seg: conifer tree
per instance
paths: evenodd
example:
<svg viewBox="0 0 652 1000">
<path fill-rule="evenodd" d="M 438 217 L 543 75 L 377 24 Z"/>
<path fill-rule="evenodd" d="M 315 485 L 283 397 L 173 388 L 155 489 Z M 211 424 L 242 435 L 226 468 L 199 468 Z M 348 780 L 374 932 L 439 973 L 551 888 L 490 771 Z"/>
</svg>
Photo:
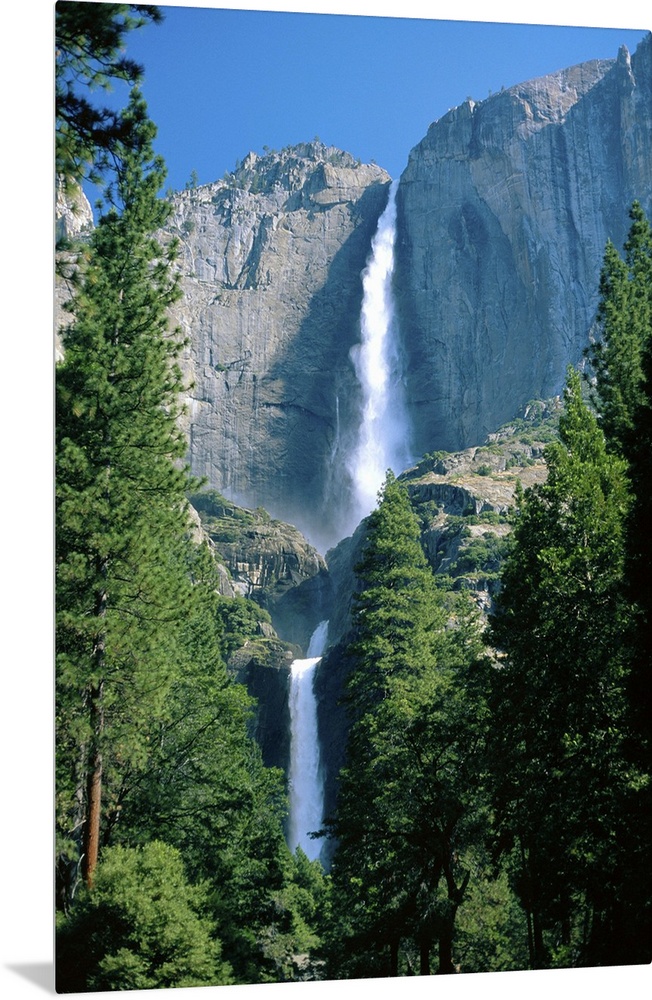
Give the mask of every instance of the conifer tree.
<svg viewBox="0 0 652 1000">
<path fill-rule="evenodd" d="M 609 449 L 630 462 L 637 449 L 639 413 L 648 396 L 646 389 L 645 357 L 648 352 L 652 325 L 652 231 L 639 202 L 634 202 L 630 212 L 631 225 L 622 259 L 611 240 L 606 246 L 599 287 L 600 297 L 597 320 L 600 337 L 588 352 L 595 378 L 595 394 L 599 421 Z"/>
<path fill-rule="evenodd" d="M 138 90 L 134 90 L 123 118 L 129 123 L 130 145 L 115 145 L 116 179 L 111 191 L 113 206 L 100 220 L 81 265 L 83 282 L 68 308 L 74 318 L 64 333 L 65 358 L 56 371 L 56 548 L 58 825 L 72 869 L 80 851 L 85 881 L 91 883 L 100 844 L 104 800 L 117 768 L 143 766 L 146 756 L 144 720 L 160 714 L 177 668 L 176 648 L 191 587 L 187 566 L 188 517 L 185 493 L 190 483 L 187 471 L 179 464 L 186 446 L 178 424 L 181 376 L 177 360 L 182 344 L 167 332 L 167 308 L 179 295 L 176 277 L 170 269 L 176 247 L 162 248 L 151 235 L 165 220 L 168 208 L 157 197 L 164 175 L 163 163 L 151 152 L 155 131 Z M 64 880 L 69 895 L 74 878 L 68 873 Z"/>
<path fill-rule="evenodd" d="M 292 861 L 283 834 L 286 803 L 281 772 L 264 766 L 261 751 L 250 732 L 253 704 L 244 686 L 230 678 L 218 649 L 228 646 L 229 636 L 222 636 L 215 565 L 211 554 L 204 549 L 197 549 L 190 565 L 194 598 L 184 622 L 177 650 L 179 673 L 167 696 L 165 715 L 145 721 L 148 755 L 147 768 L 122 768 L 120 788 L 116 790 L 120 817 L 111 831 L 111 842 L 127 845 L 160 840 L 182 851 L 185 869 L 191 883 L 205 885 L 207 905 L 238 983 L 274 981 L 286 977 L 297 947 L 293 927 L 294 918 L 287 897 Z"/>
<path fill-rule="evenodd" d="M 488 761 L 492 775 L 498 847 L 511 850 L 513 883 L 528 917 L 531 967 L 554 964 L 629 962 L 637 947 L 628 948 L 625 928 L 614 927 L 622 902 L 618 890 L 639 851 L 640 831 L 631 830 L 637 780 L 623 756 L 628 733 L 625 693 L 628 607 L 622 591 L 624 523 L 629 503 L 625 462 L 607 451 L 603 433 L 582 399 L 579 375 L 571 369 L 568 373 L 564 415 L 560 418 L 560 440 L 545 451 L 549 471 L 546 483 L 529 489 L 520 497 L 514 529 L 514 547 L 503 572 L 503 586 L 491 624 L 490 639 L 504 655 L 492 673 L 491 720 Z"/>
<path fill-rule="evenodd" d="M 56 173 L 67 182 L 74 181 L 78 183 L 85 177 L 97 183 L 113 165 L 116 146 L 127 147 L 132 142 L 133 117 L 110 107 L 100 106 L 91 99 L 91 93 L 98 90 L 110 91 L 112 82 L 121 81 L 130 86 L 139 85 L 142 79 L 143 67 L 123 53 L 125 35 L 149 22 L 160 23 L 163 15 L 157 6 L 136 4 L 73 2 L 58 0 L 55 10 L 55 37 L 56 73 L 55 77 L 56 149 Z M 133 133 L 133 140 L 138 143 L 137 132 Z"/>
<path fill-rule="evenodd" d="M 631 224 L 622 259 L 610 242 L 606 248 L 600 287 L 601 298 L 598 315 L 600 338 L 590 354 L 595 380 L 596 406 L 609 449 L 625 460 L 633 498 L 625 539 L 626 554 L 625 583 L 628 596 L 635 608 L 630 639 L 631 671 L 629 690 L 632 713 L 637 731 L 636 746 L 631 750 L 648 771 L 652 765 L 651 736 L 652 697 L 650 693 L 652 660 L 652 585 L 650 581 L 652 516 L 650 497 L 652 476 L 652 229 L 639 203 L 635 201 L 630 212 Z"/>
<path fill-rule="evenodd" d="M 333 976 L 398 975 L 400 939 L 414 940 L 421 974 L 429 973 L 432 942 L 439 941 L 439 972 L 454 972 L 452 957 L 453 922 L 468 881 L 459 849 L 471 785 L 460 764 L 462 742 L 468 751 L 474 739 L 463 725 L 462 688 L 457 670 L 471 655 L 455 632 L 446 633 L 447 615 L 420 543 L 419 525 L 404 487 L 389 472 L 377 510 L 369 517 L 366 547 L 357 571 L 362 588 L 355 601 L 351 641 L 347 650 L 353 664 L 346 696 L 351 719 L 345 766 L 341 773 L 336 812 L 328 831 L 338 841 L 332 867 L 334 927 L 330 953 Z"/>
<path fill-rule="evenodd" d="M 93 890 L 82 890 L 75 911 L 58 932 L 57 991 L 63 993 L 98 991 L 162 989 L 181 987 L 222 985 L 233 983 L 232 971 L 221 955 L 221 945 L 214 935 L 214 926 L 206 914 L 205 887 L 189 884 L 179 851 L 162 842 L 153 841 L 138 847 L 110 847 L 104 851 Z"/>
</svg>

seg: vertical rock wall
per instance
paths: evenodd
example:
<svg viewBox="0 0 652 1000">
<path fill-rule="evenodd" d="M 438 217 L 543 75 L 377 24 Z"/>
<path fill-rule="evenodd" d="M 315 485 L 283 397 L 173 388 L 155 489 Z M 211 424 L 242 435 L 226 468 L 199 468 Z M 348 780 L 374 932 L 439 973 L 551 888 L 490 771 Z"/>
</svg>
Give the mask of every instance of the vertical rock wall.
<svg viewBox="0 0 652 1000">
<path fill-rule="evenodd" d="M 629 226 L 628 210 L 636 198 L 652 213 L 652 36 L 648 35 L 632 57 L 623 48 L 615 61 L 593 61 L 503 91 L 478 104 L 468 101 L 431 125 L 426 137 L 412 150 L 400 183 L 397 285 L 408 372 L 408 400 L 415 429 L 417 453 L 475 445 L 530 399 L 551 397 L 562 389 L 567 363 L 577 363 L 588 342 L 598 300 L 599 274 L 607 238 L 621 248 Z"/>
<path fill-rule="evenodd" d="M 361 165 L 348 155 L 316 142 L 259 158 L 251 153 L 231 178 L 174 196 L 175 213 L 168 233 L 181 239 L 184 296 L 174 317 L 191 341 L 185 363 L 194 385 L 188 396 L 188 429 L 192 470 L 242 506 L 263 506 L 275 515 L 298 525 L 322 550 L 338 539 L 337 512 L 332 500 L 344 501 L 347 487 L 344 463 L 337 460 L 347 428 L 354 422 L 358 390 L 348 351 L 359 338 L 361 278 L 376 222 L 385 205 L 390 177 L 378 167 Z"/>
</svg>

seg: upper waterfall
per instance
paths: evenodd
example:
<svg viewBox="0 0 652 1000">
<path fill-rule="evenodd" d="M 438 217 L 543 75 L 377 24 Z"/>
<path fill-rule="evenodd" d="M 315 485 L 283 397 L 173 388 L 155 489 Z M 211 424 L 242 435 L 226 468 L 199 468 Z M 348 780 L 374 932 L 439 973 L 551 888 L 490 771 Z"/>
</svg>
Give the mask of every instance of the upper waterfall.
<svg viewBox="0 0 652 1000">
<path fill-rule="evenodd" d="M 363 297 L 360 320 L 361 341 L 350 352 L 362 393 L 362 405 L 356 443 L 346 462 L 354 488 L 353 515 L 354 526 L 375 507 L 377 495 L 390 468 L 398 474 L 410 464 L 409 426 L 403 390 L 399 337 L 394 304 L 393 284 L 397 213 L 396 198 L 398 182 L 392 181 L 387 204 L 380 218 L 363 277 Z"/>
</svg>

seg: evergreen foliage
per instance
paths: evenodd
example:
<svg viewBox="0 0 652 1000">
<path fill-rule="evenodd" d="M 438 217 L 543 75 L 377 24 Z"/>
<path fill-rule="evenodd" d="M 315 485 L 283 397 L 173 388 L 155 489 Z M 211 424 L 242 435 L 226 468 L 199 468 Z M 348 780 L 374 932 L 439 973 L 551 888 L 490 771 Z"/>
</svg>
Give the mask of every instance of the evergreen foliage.
<svg viewBox="0 0 652 1000">
<path fill-rule="evenodd" d="M 190 483 L 187 471 L 178 465 L 186 446 L 178 424 L 181 375 L 176 360 L 182 345 L 176 337 L 166 335 L 166 309 L 180 294 L 169 267 L 175 246 L 164 251 L 151 235 L 166 217 L 167 208 L 156 198 L 164 173 L 150 146 L 155 132 L 138 91 L 134 91 L 124 119 L 129 120 L 134 148 L 121 148 L 114 193 L 123 210 L 111 209 L 94 231 L 83 266 L 80 290 L 68 307 L 74 319 L 64 332 L 65 358 L 56 372 L 56 558 L 59 787 L 83 817 L 82 852 L 87 878 L 91 878 L 98 851 L 102 787 L 115 767 L 141 767 L 146 760 L 145 722 L 163 712 L 164 700 L 177 671 L 179 635 L 192 594 L 187 565 L 189 523 L 185 495 Z M 61 828 L 79 834 L 80 815 L 60 816 Z M 80 748 L 77 758 L 65 751 Z"/>
<path fill-rule="evenodd" d="M 88 96 L 97 89 L 110 91 L 112 81 L 121 81 L 130 86 L 141 83 L 143 68 L 123 54 L 125 36 L 148 22 L 160 23 L 162 15 L 158 6 L 135 4 L 70 2 L 58 0 L 55 10 L 56 73 L 55 80 L 56 146 L 56 173 L 67 182 L 85 179 L 99 182 L 114 165 L 116 146 L 127 147 L 138 140 L 131 117 L 106 106 L 99 106 Z"/>
<path fill-rule="evenodd" d="M 415 941 L 421 974 L 429 973 L 432 941 L 439 942 L 439 972 L 454 972 L 451 950 L 455 915 L 468 885 L 469 873 L 464 864 L 469 803 L 475 792 L 469 777 L 474 760 L 463 676 L 478 651 L 478 632 L 463 611 L 455 628 L 446 631 L 447 613 L 420 544 L 418 519 L 411 509 L 406 489 L 389 473 L 377 509 L 369 518 L 366 548 L 357 571 L 362 590 L 356 597 L 351 641 L 348 650 L 353 666 L 346 694 L 351 717 L 346 764 L 341 773 L 337 809 L 328 829 L 337 842 L 332 868 L 333 891 L 328 968 L 332 977 L 398 975 L 400 940 Z M 478 717 L 473 732 L 483 725 Z"/>
<path fill-rule="evenodd" d="M 161 14 L 153 5 L 57 3 L 57 170 L 68 177 L 106 180 L 105 212 L 80 256 L 62 360 L 56 371 L 56 709 L 57 987 L 65 992 L 421 974 L 450 972 L 649 962 L 651 929 L 649 723 L 652 400 L 652 232 L 637 202 L 623 258 L 608 243 L 600 282 L 599 341 L 591 350 L 593 410 L 583 399 L 579 375 L 569 368 L 558 436 L 546 447 L 547 482 L 518 493 L 509 542 L 488 533 L 462 549 L 453 571 L 500 575 L 502 587 L 485 636 L 471 603 L 442 574 L 436 584 L 420 542 L 420 525 L 405 487 L 390 472 L 369 520 L 347 645 L 349 735 L 336 809 L 325 825 L 335 851 L 330 875 L 282 836 L 287 806 L 282 773 L 265 767 L 251 731 L 254 703 L 227 672 L 226 661 L 270 616 L 242 598 L 220 598 L 213 556 L 193 541 L 187 496 L 204 506 L 223 541 L 254 516 L 198 489 L 183 463 L 187 445 L 180 429 L 181 342 L 166 318 L 180 291 L 173 269 L 177 246 L 155 240 L 169 213 L 159 194 L 166 171 L 152 149 L 155 131 L 137 86 L 142 69 L 121 54 L 125 35 Z M 120 79 L 131 89 L 128 106 L 119 112 L 93 105 L 87 93 Z M 452 528 L 468 532 L 471 516 Z"/>
<path fill-rule="evenodd" d="M 230 984 L 233 980 L 229 964 L 222 960 L 220 942 L 215 939 L 212 921 L 205 914 L 205 893 L 201 887 L 191 885 L 187 879 L 179 851 L 160 841 L 153 841 L 140 847 L 111 847 L 104 850 L 92 890 L 84 892 L 71 917 L 60 924 L 57 968 L 57 992 L 72 992 L 156 989 Z"/>
<path fill-rule="evenodd" d="M 587 353 L 595 376 L 595 392 L 599 423 L 604 432 L 608 447 L 629 461 L 636 450 L 640 412 L 648 397 L 646 390 L 646 368 L 652 322 L 652 231 L 639 203 L 635 202 L 630 212 L 631 226 L 624 249 L 625 255 L 622 259 L 610 240 L 606 246 L 599 287 L 600 301 L 597 318 L 600 338 Z"/>
<path fill-rule="evenodd" d="M 594 352 L 596 413 L 584 402 L 580 376 L 570 368 L 557 438 L 546 446 L 547 482 L 517 494 L 512 536 L 489 568 L 501 571 L 502 586 L 487 638 L 498 654 L 493 662 L 454 656 L 443 638 L 429 647 L 402 600 L 413 582 L 420 598 L 413 605 L 415 617 L 428 621 L 425 580 L 418 579 L 423 555 L 411 546 L 416 535 L 390 476 L 378 510 L 369 520 L 368 547 L 358 570 L 361 585 L 349 649 L 353 670 L 347 696 L 352 711 L 348 753 L 331 833 L 339 837 L 333 865 L 333 919 L 328 938 L 330 975 L 383 975 L 414 971 L 428 969 L 427 930 L 442 942 L 442 894 L 433 876 L 446 852 L 434 850 L 435 832 L 446 828 L 442 792 L 457 809 L 456 858 L 466 871 L 446 900 L 451 911 L 461 901 L 452 950 L 463 967 L 514 968 L 649 962 L 651 889 L 645 861 L 650 849 L 649 717 L 641 708 L 649 697 L 649 600 L 644 568 L 649 572 L 649 471 L 651 239 L 649 225 L 635 204 L 624 262 L 607 246 L 599 312 L 604 337 Z M 423 807 L 422 839 L 432 867 L 419 869 L 413 837 Z M 477 545 L 462 554 L 470 569 L 492 557 Z M 455 753 L 458 731 L 475 753 Z M 446 783 L 438 770 L 445 762 Z"/>
<path fill-rule="evenodd" d="M 255 602 L 237 595 L 232 598 L 218 598 L 216 612 L 224 627 L 223 649 L 226 659 L 235 650 L 244 646 L 246 642 L 259 634 L 259 626 L 261 622 L 271 622 L 269 613 Z"/>
<path fill-rule="evenodd" d="M 652 698 L 650 692 L 650 664 L 652 660 L 652 584 L 650 580 L 652 513 L 651 506 L 652 456 L 652 229 L 639 204 L 635 201 L 630 213 L 631 224 L 622 260 L 611 243 L 607 246 L 600 285 L 601 297 L 599 314 L 601 339 L 590 354 L 595 380 L 595 399 L 599 417 L 609 448 L 625 460 L 633 499 L 627 523 L 625 539 L 626 560 L 625 585 L 636 612 L 631 642 L 630 698 L 636 732 L 634 753 L 648 772 L 652 766 L 651 743 Z"/>
<path fill-rule="evenodd" d="M 582 400 L 579 375 L 569 369 L 564 413 L 560 419 L 560 442 L 547 447 L 548 479 L 521 496 L 514 528 L 514 546 L 502 574 L 503 586 L 491 624 L 490 639 L 505 654 L 491 673 L 491 724 L 487 755 L 493 794 L 497 851 L 508 853 L 512 882 L 528 918 L 530 966 L 625 963 L 640 960 L 640 940 L 619 921 L 628 904 L 623 880 L 634 856 L 640 860 L 640 820 L 631 828 L 641 775 L 628 765 L 624 750 L 629 733 L 625 691 L 629 609 L 623 590 L 623 530 L 629 502 L 625 462 L 608 452 L 599 424 Z"/>
<path fill-rule="evenodd" d="M 112 144 L 116 175 L 106 191 L 108 205 L 80 260 L 80 277 L 67 308 L 73 319 L 63 333 L 65 358 L 57 367 L 56 378 L 57 830 L 58 977 L 63 990 L 122 989 L 296 979 L 295 955 L 315 944 L 316 898 L 325 896 L 323 875 L 307 872 L 290 854 L 282 834 L 286 805 L 281 774 L 264 767 L 259 749 L 250 734 L 251 698 L 226 673 L 224 658 L 266 613 L 247 614 L 236 599 L 227 613 L 218 592 L 217 568 L 207 548 L 194 544 L 186 494 L 198 488 L 181 462 L 187 446 L 179 424 L 182 378 L 177 359 L 183 343 L 167 327 L 167 310 L 180 294 L 172 266 L 176 245 L 162 246 L 152 235 L 163 225 L 169 209 L 158 197 L 165 170 L 151 150 L 155 131 L 136 87 L 121 118 L 129 126 L 129 142 Z"/>
<path fill-rule="evenodd" d="M 206 884 L 207 906 L 238 982 L 259 982 L 285 978 L 277 967 L 278 955 L 269 955 L 265 941 L 277 939 L 293 920 L 287 906 L 279 902 L 291 878 L 291 859 L 282 834 L 286 805 L 281 774 L 263 766 L 260 750 L 247 731 L 253 705 L 244 687 L 230 680 L 219 651 L 223 636 L 216 592 L 196 582 L 202 593 L 185 625 L 179 676 L 168 694 L 165 717 L 152 720 L 146 736 L 150 749 L 147 772 L 135 775 L 134 785 L 124 791 L 119 825 L 113 839 L 131 844 L 160 839 L 182 850 L 185 867 L 192 882 Z"/>
</svg>

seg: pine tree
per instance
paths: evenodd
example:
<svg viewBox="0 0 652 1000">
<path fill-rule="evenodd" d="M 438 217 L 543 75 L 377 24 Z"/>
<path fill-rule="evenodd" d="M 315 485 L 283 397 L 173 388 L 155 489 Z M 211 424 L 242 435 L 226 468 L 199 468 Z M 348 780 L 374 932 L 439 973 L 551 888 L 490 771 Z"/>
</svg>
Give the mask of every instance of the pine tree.
<svg viewBox="0 0 652 1000">
<path fill-rule="evenodd" d="M 341 773 L 336 812 L 328 827 L 337 844 L 332 867 L 334 921 L 329 959 L 334 976 L 399 975 L 399 943 L 406 938 L 415 940 L 421 974 L 429 973 L 431 945 L 439 941 L 439 972 L 453 972 L 452 945 L 454 918 L 469 880 L 461 859 L 462 828 L 471 791 L 461 763 L 463 744 L 470 759 L 473 737 L 464 726 L 463 690 L 459 675 L 471 656 L 463 641 L 464 629 L 446 631 L 447 614 L 421 547 L 419 525 L 404 487 L 389 473 L 376 511 L 369 517 L 366 547 L 357 571 L 362 589 L 356 597 L 349 654 L 353 666 L 346 694 L 351 720 L 345 766 Z"/>
<path fill-rule="evenodd" d="M 522 494 L 514 528 L 515 545 L 505 567 L 496 615 L 491 619 L 490 639 L 503 655 L 492 674 L 491 721 L 488 759 L 493 783 L 498 848 L 511 851 L 513 883 L 528 917 L 531 967 L 595 960 L 604 963 L 632 960 L 621 931 L 612 928 L 608 952 L 603 931 L 619 907 L 618 889 L 638 838 L 629 830 L 636 780 L 623 756 L 628 733 L 625 694 L 628 608 L 622 589 L 624 559 L 623 530 L 629 503 L 625 462 L 607 451 L 603 433 L 582 399 L 580 377 L 571 369 L 568 374 L 564 413 L 560 420 L 560 441 L 547 447 L 548 480 Z"/>
<path fill-rule="evenodd" d="M 652 925 L 652 885 L 646 876 L 650 846 L 649 816 L 652 810 L 652 788 L 649 779 L 652 768 L 652 699 L 651 690 L 652 650 L 652 585 L 649 574 L 652 561 L 652 506 L 650 485 L 652 472 L 652 228 L 639 203 L 635 201 L 630 212 L 631 223 L 622 261 L 610 243 L 606 248 L 599 312 L 601 338 L 592 355 L 596 406 L 609 449 L 623 458 L 632 499 L 625 525 L 623 592 L 631 610 L 624 631 L 627 646 L 628 672 L 626 689 L 629 736 L 624 751 L 634 773 L 644 775 L 626 811 L 631 836 L 619 883 L 619 911 L 612 906 L 612 917 L 604 919 L 603 938 L 608 939 L 615 922 L 617 939 L 623 933 L 621 925 L 629 923 L 626 954 L 643 955 L 649 962 L 649 938 Z"/>
<path fill-rule="evenodd" d="M 228 646 L 228 636 L 222 636 L 214 559 L 205 549 L 197 550 L 190 566 L 195 598 L 187 613 L 177 651 L 179 672 L 167 695 L 165 715 L 145 722 L 148 756 L 147 769 L 123 768 L 119 793 L 119 820 L 111 831 L 111 842 L 132 845 L 159 839 L 181 850 L 190 882 L 207 886 L 207 905 L 238 983 L 282 980 L 295 943 L 292 936 L 292 918 L 284 901 L 292 862 L 283 834 L 286 803 L 281 772 L 265 767 L 259 747 L 249 732 L 254 704 L 243 685 L 230 679 L 218 649 Z"/>
<path fill-rule="evenodd" d="M 420 543 L 418 521 L 410 506 L 406 488 L 388 472 L 379 505 L 369 518 L 365 550 L 355 571 L 363 589 L 354 596 L 355 608 L 351 655 L 365 666 L 352 674 L 349 684 L 350 697 L 357 714 L 363 714 L 391 695 L 398 685 L 408 684 L 423 673 L 420 655 L 426 665 L 431 659 L 429 635 L 443 627 L 444 610 L 435 600 L 432 574 Z"/>
<path fill-rule="evenodd" d="M 83 261 L 81 287 L 68 307 L 74 319 L 64 333 L 65 358 L 56 372 L 56 534 L 58 827 L 63 840 L 65 894 L 72 892 L 77 853 L 81 852 L 83 875 L 90 885 L 96 865 L 108 790 L 120 768 L 143 766 L 146 756 L 144 721 L 160 714 L 177 669 L 176 648 L 192 585 L 187 571 L 188 517 L 185 493 L 189 485 L 188 473 L 179 463 L 186 450 L 178 422 L 181 374 L 176 360 L 183 345 L 167 332 L 167 307 L 179 296 L 177 281 L 170 268 L 176 247 L 162 248 L 151 235 L 165 220 L 168 208 L 157 197 L 164 175 L 163 163 L 151 152 L 155 131 L 138 90 L 134 90 L 124 116 L 129 125 L 130 145 L 114 147 L 117 175 L 112 190 L 113 206 L 98 223 Z"/>
<path fill-rule="evenodd" d="M 113 164 L 113 154 L 117 146 L 127 147 L 132 143 L 133 118 L 109 107 L 98 106 L 88 95 L 99 89 L 109 91 L 112 82 L 122 81 L 130 87 L 141 83 L 143 68 L 123 54 L 125 35 L 149 22 L 160 23 L 163 15 L 157 6 L 133 4 L 72 2 L 57 0 L 55 11 L 55 43 L 56 65 L 55 87 L 56 139 L 56 172 L 67 184 L 71 181 L 79 182 L 85 177 L 96 182 L 102 179 Z M 137 130 L 133 135 L 133 141 L 138 143 Z"/>
<path fill-rule="evenodd" d="M 81 892 L 78 904 L 69 918 L 60 920 L 57 962 L 57 990 L 62 993 L 96 991 L 163 989 L 178 987 L 225 985 L 233 982 L 232 971 L 221 955 L 221 944 L 215 938 L 213 922 L 206 915 L 205 888 L 189 884 L 179 851 L 162 842 L 153 841 L 140 847 L 111 847 L 104 851 L 93 890 Z"/>
<path fill-rule="evenodd" d="M 595 379 L 596 406 L 609 448 L 625 460 L 633 497 L 625 538 L 626 554 L 625 583 L 628 596 L 636 610 L 630 642 L 631 656 L 630 701 L 637 731 L 636 745 L 632 751 L 648 772 L 652 763 L 650 672 L 652 661 L 652 585 L 650 581 L 652 514 L 650 503 L 650 484 L 652 480 L 652 271 L 652 229 L 639 203 L 635 202 L 630 212 L 631 224 L 622 260 L 611 243 L 607 245 L 600 289 L 601 297 L 598 315 L 601 338 L 591 355 Z"/>
<path fill-rule="evenodd" d="M 652 323 L 652 231 L 639 203 L 635 201 L 630 212 L 631 225 L 622 259 L 611 241 L 607 242 L 599 286 L 600 298 L 597 317 L 599 338 L 588 352 L 595 378 L 595 394 L 600 426 L 604 432 L 608 448 L 630 462 L 638 447 L 638 426 L 641 408 L 649 397 L 646 391 L 645 357 L 648 353 Z"/>
</svg>

